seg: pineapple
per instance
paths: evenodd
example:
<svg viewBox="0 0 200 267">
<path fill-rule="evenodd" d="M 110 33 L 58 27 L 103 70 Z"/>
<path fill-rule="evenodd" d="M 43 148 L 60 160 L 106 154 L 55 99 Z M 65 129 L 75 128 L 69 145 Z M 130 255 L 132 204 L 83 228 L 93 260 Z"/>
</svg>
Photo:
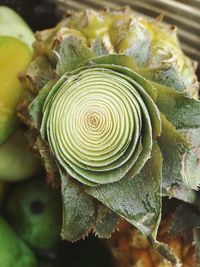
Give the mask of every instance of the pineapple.
<svg viewBox="0 0 200 267">
<path fill-rule="evenodd" d="M 66 14 L 66 18 L 53 28 L 36 33 L 36 41 L 34 45 L 34 57 L 20 81 L 27 90 L 18 109 L 20 118 L 29 126 L 29 142 L 41 155 L 47 174 L 47 181 L 61 188 L 63 207 L 63 219 L 61 233 L 62 238 L 73 242 L 85 237 L 92 232 L 101 238 L 108 238 L 115 230 L 121 217 L 120 232 L 115 234 L 109 242 L 112 246 L 113 239 L 119 238 L 119 253 L 112 249 L 119 266 L 171 266 L 181 266 L 181 262 L 185 264 L 189 264 L 193 248 L 187 250 L 182 244 L 181 236 L 171 240 L 165 240 L 164 235 L 157 233 L 161 218 L 162 204 L 162 197 L 176 198 L 199 209 L 199 196 L 197 192 L 199 181 L 200 116 L 199 85 L 195 72 L 196 64 L 184 55 L 178 41 L 175 26 L 165 26 L 159 19 L 151 20 L 135 14 L 129 8 L 112 11 L 108 10 L 100 11 L 88 10 Z M 187 216 L 180 212 L 181 229 L 191 214 L 188 210 Z M 199 225 L 199 210 L 194 222 L 190 230 L 196 229 Z M 145 242 L 138 230 L 149 240 Z"/>
<path fill-rule="evenodd" d="M 125 221 L 123 220 L 118 224 L 119 231 L 113 234 L 111 238 L 107 240 L 107 245 L 113 257 L 116 267 L 174 267 L 171 263 L 165 259 L 161 257 L 150 247 L 147 241 L 137 229 Z M 162 229 L 166 227 L 163 223 L 161 227 L 158 234 L 159 240 L 164 241 L 172 248 L 177 257 L 182 263 L 184 267 L 197 267 L 197 261 L 195 258 L 195 245 L 191 243 L 185 245 L 183 237 L 180 236 L 178 237 L 165 238 L 166 232 Z"/>
</svg>

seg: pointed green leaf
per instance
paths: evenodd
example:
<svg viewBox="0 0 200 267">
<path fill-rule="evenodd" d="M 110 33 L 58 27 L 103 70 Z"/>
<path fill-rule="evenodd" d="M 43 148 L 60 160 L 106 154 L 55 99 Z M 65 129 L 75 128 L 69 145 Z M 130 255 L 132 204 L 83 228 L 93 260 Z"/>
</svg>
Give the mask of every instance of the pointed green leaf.
<svg viewBox="0 0 200 267">
<path fill-rule="evenodd" d="M 186 188 L 182 186 L 183 187 L 174 188 L 173 192 L 173 195 L 172 192 L 173 191 L 170 192 L 173 196 L 174 197 L 187 203 L 194 204 L 192 205 L 199 206 L 200 208 L 200 197 L 197 191 L 190 189 Z M 162 196 L 169 195 L 169 192 L 167 193 L 165 189 Z"/>
<path fill-rule="evenodd" d="M 165 86 L 170 87 L 176 90 L 177 91 L 181 91 L 179 92 L 186 90 L 186 86 L 184 82 L 184 79 L 181 74 L 179 70 L 176 65 L 169 63 L 171 64 L 167 64 L 167 62 L 164 66 L 164 64 L 159 67 L 152 68 L 148 68 L 140 69 L 139 72 L 140 74 L 150 80 L 158 83 Z"/>
<path fill-rule="evenodd" d="M 163 194 L 176 197 L 185 201 L 191 202 L 191 198 L 197 199 L 191 189 L 197 189 L 200 183 L 199 177 L 199 173 L 200 167 L 199 168 L 200 149 L 200 145 L 196 146 L 199 142 L 199 128 L 188 131 L 189 130 L 178 132 L 166 118 L 163 114 L 162 116 L 162 126 L 163 130 L 161 136 L 158 141 L 163 157 L 163 180 L 162 184 L 163 190 Z"/>
<path fill-rule="evenodd" d="M 173 191 L 175 191 L 180 188 L 179 187 L 184 185 L 184 182 L 182 172 L 182 162 L 183 156 L 187 151 L 188 147 L 188 143 L 186 139 L 178 132 L 176 130 L 169 122 L 164 115 L 161 116 L 162 120 L 162 133 L 159 139 L 158 140 L 158 144 L 161 150 L 163 158 L 163 169 L 162 171 L 163 175 L 163 179 L 162 184 L 164 195 L 165 193 L 169 194 L 173 195 Z"/>
<path fill-rule="evenodd" d="M 151 243 L 155 251 L 156 251 L 166 259 L 172 263 L 174 267 L 181 267 L 182 265 L 180 261 L 176 256 L 172 249 L 166 244 L 161 242 L 155 241 L 154 239 L 150 238 L 149 239 L 149 240 Z"/>
<path fill-rule="evenodd" d="M 95 198 L 96 198 L 105 205 L 134 225 L 146 235 L 151 235 L 155 236 L 160 219 L 161 199 L 160 185 L 161 181 L 162 159 L 158 146 L 155 143 L 154 145 L 151 158 L 146 164 L 140 173 L 132 179 L 123 178 L 121 181 L 107 185 L 103 185 L 96 187 L 87 188 L 87 192 Z"/>
<path fill-rule="evenodd" d="M 182 134 L 185 141 L 180 141 L 179 146 L 183 143 L 188 143 L 188 150 L 184 149 L 186 153 L 181 153 L 179 162 L 182 162 L 182 168 L 180 176 L 189 187 L 195 189 L 199 186 L 200 182 L 199 178 L 200 166 L 199 162 L 200 158 L 200 101 L 187 97 L 185 94 L 177 92 L 171 89 L 158 84 L 154 83 L 154 85 L 157 89 L 158 93 L 157 104 L 160 110 L 165 114 L 167 118 L 179 131 Z M 176 130 L 171 126 L 171 132 L 169 129 L 166 131 L 170 132 L 167 140 L 169 141 L 169 137 L 171 134 L 171 139 L 173 143 L 177 137 L 178 133 L 174 131 Z M 180 166 L 178 164 L 176 170 L 180 170 Z M 162 136 L 161 138 L 161 142 L 164 146 L 164 137 L 162 143 Z M 173 140 L 173 133 L 175 138 L 175 139 Z M 163 132 L 163 136 L 166 134 Z M 176 149 L 174 145 L 173 149 Z M 175 152 L 171 152 L 172 155 Z M 178 142 L 177 145 L 178 148 Z M 169 156 L 166 157 L 169 158 Z"/>
<path fill-rule="evenodd" d="M 48 82 L 55 79 L 56 78 L 56 74 L 52 64 L 50 60 L 45 56 L 38 56 L 30 63 L 26 71 L 26 74 L 22 76 L 21 80 L 24 85 L 24 87 L 28 87 L 30 91 L 31 90 L 37 92 L 43 88 Z"/>
<path fill-rule="evenodd" d="M 47 181 L 51 183 L 51 184 L 60 185 L 60 176 L 54 155 L 50 152 L 50 149 L 48 143 L 44 142 L 40 137 L 37 137 L 37 140 L 35 144 L 34 145 L 36 146 L 39 151 L 45 167 L 47 176 Z"/>
<path fill-rule="evenodd" d="M 66 72 L 68 72 L 74 70 L 79 64 L 88 59 L 93 57 L 94 55 L 86 46 L 83 41 L 82 38 L 75 35 L 69 35 L 62 41 L 56 54 L 58 58 L 57 69 L 58 75 L 62 75 Z"/>
<path fill-rule="evenodd" d="M 185 136 L 187 140 L 190 144 L 190 148 L 185 155 L 183 161 L 183 171 L 182 171 L 184 179 L 187 185 L 188 185 L 193 189 L 198 189 L 200 185 L 200 136 L 200 128 L 191 128 L 193 129 L 181 130 L 181 133 Z"/>
<path fill-rule="evenodd" d="M 154 142 L 154 144 L 151 157 L 138 175 L 137 175 L 132 179 L 125 178 L 118 182 L 111 184 L 87 188 L 87 192 L 106 206 L 124 218 L 136 227 L 146 236 L 147 236 L 151 244 L 155 250 L 178 267 L 179 266 L 179 261 L 171 249 L 165 244 L 161 243 L 156 240 L 157 230 L 159 225 L 161 212 L 161 187 L 162 165 L 162 156 L 158 147 Z"/>
<path fill-rule="evenodd" d="M 63 171 L 60 168 L 61 180 L 61 185 L 63 204 L 63 223 L 61 235 L 63 239 L 70 241 L 75 241 L 88 235 L 94 226 L 96 221 L 97 209 L 95 201 L 89 196 L 85 193 L 83 188 L 79 185 Z"/>
<path fill-rule="evenodd" d="M 125 17 L 127 18 L 118 19 L 111 25 L 110 32 L 111 39 L 116 51 L 120 54 L 124 54 L 129 56 L 140 66 L 141 66 L 145 65 L 148 60 L 150 56 L 150 52 L 151 42 L 150 32 L 142 25 L 141 25 L 139 21 L 132 19 L 129 18 L 131 17 Z"/>
<path fill-rule="evenodd" d="M 182 235 L 184 233 L 188 233 L 197 227 L 200 227 L 200 213 L 199 216 L 194 212 L 191 207 L 191 206 L 185 203 L 184 203 L 180 205 L 179 206 L 176 210 L 171 216 L 170 224 L 168 227 L 167 231 L 167 235 L 172 238 L 176 236 Z"/>
<path fill-rule="evenodd" d="M 114 231 L 115 231 L 119 220 L 119 216 L 111 210 L 104 206 L 100 206 L 98 210 L 97 224 L 96 225 L 94 229 L 94 233 L 100 238 L 109 238 Z"/>
<path fill-rule="evenodd" d="M 168 87 L 166 87 L 156 83 L 152 83 L 157 90 L 157 99 L 156 103 L 159 109 L 167 118 L 174 126 L 177 129 L 182 129 L 195 128 L 200 127 L 200 101 L 192 98 L 187 97 L 184 93 L 179 93 Z"/>
<path fill-rule="evenodd" d="M 108 54 L 109 54 L 109 52 L 102 39 L 95 39 L 93 43 L 92 42 L 91 50 L 94 55 L 98 56 L 102 56 Z"/>
<path fill-rule="evenodd" d="M 34 100 L 29 106 L 29 113 L 33 124 L 36 129 L 40 130 L 41 125 L 43 116 L 43 106 L 46 99 L 48 95 L 56 81 L 55 80 L 51 80 L 42 88 L 37 96 Z"/>
</svg>

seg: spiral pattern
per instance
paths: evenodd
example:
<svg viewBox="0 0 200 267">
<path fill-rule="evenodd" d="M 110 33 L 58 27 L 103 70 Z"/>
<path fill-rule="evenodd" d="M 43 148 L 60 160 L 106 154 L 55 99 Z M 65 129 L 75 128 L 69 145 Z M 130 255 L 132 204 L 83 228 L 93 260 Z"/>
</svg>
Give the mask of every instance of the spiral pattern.
<svg viewBox="0 0 200 267">
<path fill-rule="evenodd" d="M 152 143 L 152 120 L 147 107 L 151 103 L 150 98 L 141 87 L 138 83 L 134 81 L 124 74 L 111 68 L 99 67 L 82 68 L 77 72 L 67 76 L 64 75 L 57 83 L 51 91 L 46 100 L 44 106 L 43 124 L 49 144 L 58 162 L 70 175 L 85 184 L 92 185 L 109 183 L 117 181 L 124 177 L 127 172 L 136 173 L 143 166 L 150 154 Z"/>
</svg>

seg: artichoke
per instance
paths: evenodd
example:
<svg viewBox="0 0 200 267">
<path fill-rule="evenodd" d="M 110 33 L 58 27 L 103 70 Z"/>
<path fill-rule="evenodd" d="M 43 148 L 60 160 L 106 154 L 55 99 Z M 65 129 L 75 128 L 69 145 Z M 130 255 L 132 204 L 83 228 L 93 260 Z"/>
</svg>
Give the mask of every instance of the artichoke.
<svg viewBox="0 0 200 267">
<path fill-rule="evenodd" d="M 127 8 L 115 11 L 106 10 L 97 12 L 90 10 L 68 14 L 55 28 L 36 33 L 36 41 L 34 45 L 34 57 L 22 79 L 22 83 L 28 89 L 19 108 L 20 116 L 30 126 L 30 140 L 33 146 L 38 149 L 43 159 L 49 181 L 55 184 L 61 184 L 63 207 L 63 225 L 61 234 L 63 239 L 74 241 L 85 237 L 92 231 L 101 238 L 109 237 L 116 227 L 120 216 L 136 227 L 149 239 L 151 246 L 173 263 L 179 265 L 178 259 L 166 245 L 157 241 L 156 237 L 161 215 L 161 202 L 162 196 L 174 197 L 190 203 L 195 203 L 198 196 L 196 190 L 200 184 L 199 173 L 200 169 L 199 156 L 200 103 L 198 99 L 199 86 L 195 72 L 195 63 L 184 55 L 178 41 L 175 26 L 165 26 L 159 19 L 153 20 L 143 18 Z"/>
</svg>

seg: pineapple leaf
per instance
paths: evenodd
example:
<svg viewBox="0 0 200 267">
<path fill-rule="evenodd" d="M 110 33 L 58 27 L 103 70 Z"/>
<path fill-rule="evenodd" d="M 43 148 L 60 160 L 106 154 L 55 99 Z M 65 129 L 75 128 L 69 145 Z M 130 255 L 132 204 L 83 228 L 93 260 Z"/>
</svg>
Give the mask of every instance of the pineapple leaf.
<svg viewBox="0 0 200 267">
<path fill-rule="evenodd" d="M 184 159 L 183 170 L 185 182 L 192 188 L 197 190 L 199 188 L 200 184 L 199 174 L 200 172 L 200 128 L 194 128 L 190 129 L 185 129 L 181 130 L 181 132 L 189 142 L 190 144 L 190 148 L 185 155 Z"/>
<path fill-rule="evenodd" d="M 152 234 L 155 238 L 160 219 L 161 201 L 161 192 L 160 183 L 161 179 L 162 157 L 158 146 L 154 144 L 152 152 L 152 157 L 148 161 L 144 167 L 141 172 L 132 179 L 124 178 L 120 181 L 112 184 L 103 185 L 96 187 L 87 187 L 86 192 L 101 202 L 106 206 L 118 214 L 134 225 L 147 236 Z"/>
<path fill-rule="evenodd" d="M 57 70 L 58 74 L 61 75 L 65 73 L 66 72 L 74 70 L 77 66 L 85 60 L 86 60 L 94 56 L 94 55 L 83 43 L 83 39 L 75 35 L 69 35 L 62 41 L 57 52 L 56 53 L 57 59 L 58 57 Z"/>
<path fill-rule="evenodd" d="M 177 91 L 182 91 L 186 90 L 186 86 L 184 82 L 184 80 L 180 72 L 176 66 L 171 64 L 164 64 L 164 66 L 161 65 L 161 66 L 154 68 L 140 69 L 140 74 L 150 80 L 156 82 L 165 86 L 170 87 L 176 90 Z"/>
<path fill-rule="evenodd" d="M 183 265 L 180 262 L 180 261 L 176 256 L 173 251 L 167 244 L 160 242 L 156 241 L 152 239 L 152 240 L 149 241 L 151 242 L 153 247 L 155 250 L 156 251 L 166 259 L 172 263 L 174 267 L 180 267 Z"/>
<path fill-rule="evenodd" d="M 82 188 L 72 179 L 60 168 L 61 180 L 61 186 L 63 202 L 63 224 L 61 234 L 62 238 L 72 242 L 78 240 L 87 236 L 91 231 L 94 227 L 96 221 L 97 211 L 97 207 L 95 201 L 88 195 L 84 193 L 84 188 Z"/>
<path fill-rule="evenodd" d="M 179 205 L 179 206 L 176 210 L 171 216 L 172 216 L 172 219 L 170 221 L 170 225 L 168 226 L 167 235 L 167 236 L 172 238 L 172 237 L 180 235 L 183 233 L 187 233 L 194 229 L 198 227 L 200 227 L 200 214 L 196 214 L 192 209 L 190 205 L 184 203 L 184 204 Z"/>
<path fill-rule="evenodd" d="M 189 142 L 188 141 L 183 134 L 179 133 L 171 124 L 163 114 L 162 117 L 162 132 L 161 136 L 158 141 L 158 143 L 162 153 L 164 161 L 163 162 L 163 183 L 162 181 L 163 192 L 164 196 L 166 194 L 170 196 L 176 196 L 177 191 L 182 190 L 186 190 L 190 191 L 190 188 L 195 188 L 199 185 L 199 181 L 198 176 L 199 176 L 197 166 L 195 166 L 195 173 L 193 169 L 193 177 L 188 176 L 191 174 L 191 170 L 187 170 L 189 169 L 184 166 L 194 166 L 195 162 L 197 164 L 196 157 L 192 157 L 191 153 L 192 153 Z M 181 196 L 179 193 L 179 197 Z"/>
<path fill-rule="evenodd" d="M 31 90 L 35 92 L 37 92 L 41 90 L 49 81 L 55 79 L 56 75 L 50 60 L 45 56 L 38 56 L 30 63 L 26 71 L 26 74 L 21 77 L 22 83 L 23 83 L 25 87 L 27 87 Z"/>
<path fill-rule="evenodd" d="M 47 178 L 47 182 L 57 186 L 58 185 L 60 185 L 60 176 L 56 162 L 55 158 L 51 152 L 50 154 L 50 151 L 48 143 L 44 142 L 40 137 L 37 137 L 35 144 L 40 153 L 41 157 L 42 157 L 44 165 L 46 170 Z"/>
<path fill-rule="evenodd" d="M 200 127 L 200 101 L 192 98 L 187 97 L 184 93 L 177 92 L 172 89 L 168 87 L 163 86 L 159 84 L 153 83 L 153 84 L 157 90 L 157 99 L 156 103 L 159 109 L 167 118 L 173 125 L 176 129 L 185 129 L 196 128 Z"/>
<path fill-rule="evenodd" d="M 42 88 L 37 96 L 37 98 L 33 101 L 32 102 L 29 106 L 29 113 L 33 124 L 36 129 L 40 130 L 41 125 L 42 121 L 43 113 L 43 106 L 46 99 L 46 98 L 51 90 L 56 81 L 55 80 L 51 80 Z"/>
<path fill-rule="evenodd" d="M 103 205 L 99 206 L 98 211 L 97 223 L 94 229 L 94 234 L 100 238 L 110 238 L 111 235 L 115 230 L 117 226 L 119 220 L 119 216 L 111 210 L 107 208 L 104 205 L 102 206 Z"/>
<path fill-rule="evenodd" d="M 181 170 L 182 165 L 181 167 L 182 158 L 184 154 L 188 147 L 188 144 L 184 137 L 179 133 L 176 130 L 170 123 L 163 114 L 162 116 L 162 132 L 161 136 L 158 141 L 158 144 L 161 150 L 163 158 L 163 179 L 162 184 L 164 192 L 169 193 L 171 189 L 172 191 L 179 188 L 178 187 L 183 185 L 183 182 Z"/>
</svg>

